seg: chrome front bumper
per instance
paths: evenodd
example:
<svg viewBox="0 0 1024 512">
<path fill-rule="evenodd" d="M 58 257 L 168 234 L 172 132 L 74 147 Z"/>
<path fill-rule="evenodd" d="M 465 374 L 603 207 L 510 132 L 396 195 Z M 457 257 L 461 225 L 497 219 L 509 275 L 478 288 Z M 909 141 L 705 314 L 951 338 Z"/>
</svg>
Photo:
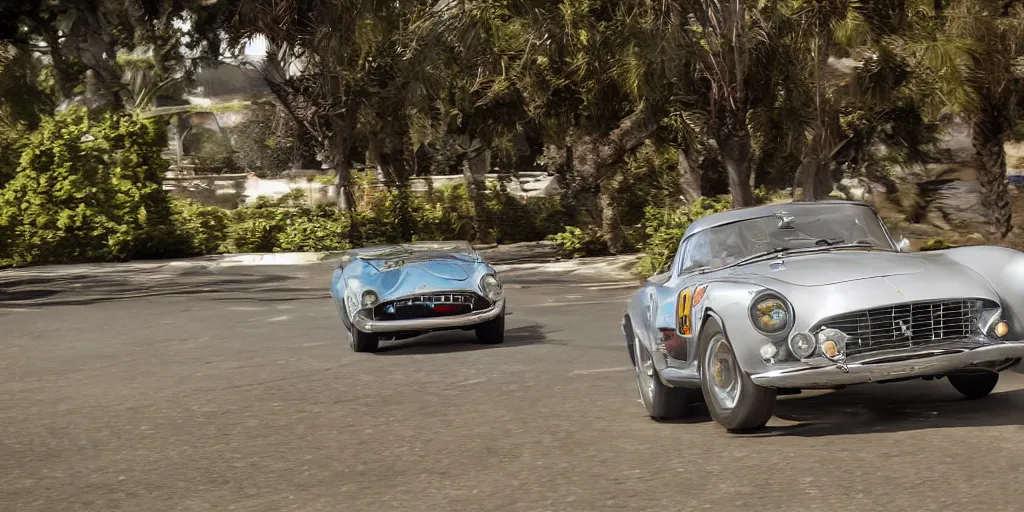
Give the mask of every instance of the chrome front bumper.
<svg viewBox="0 0 1024 512">
<path fill-rule="evenodd" d="M 463 315 L 430 318 L 382 321 L 369 319 L 359 313 L 355 315 L 352 322 L 358 330 L 368 333 L 403 332 L 411 332 L 450 329 L 470 326 L 492 320 L 504 312 L 505 299 L 500 299 L 487 309 Z"/>
<path fill-rule="evenodd" d="M 932 347 L 916 351 L 902 351 L 896 354 L 864 356 L 841 365 L 822 361 L 814 363 L 781 363 L 785 367 L 750 375 L 755 384 L 767 387 L 813 389 L 925 376 L 940 375 L 984 363 L 995 363 L 1006 360 L 1024 358 L 1024 342 L 1014 341 L 966 348 L 962 346 Z"/>
</svg>

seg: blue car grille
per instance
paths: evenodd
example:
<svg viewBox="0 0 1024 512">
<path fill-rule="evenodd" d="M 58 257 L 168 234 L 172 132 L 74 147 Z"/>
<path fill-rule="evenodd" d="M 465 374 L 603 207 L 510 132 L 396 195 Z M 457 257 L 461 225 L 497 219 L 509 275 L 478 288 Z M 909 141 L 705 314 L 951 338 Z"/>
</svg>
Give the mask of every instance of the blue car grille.
<svg viewBox="0 0 1024 512">
<path fill-rule="evenodd" d="M 977 324 L 983 306 L 982 301 L 974 299 L 945 300 L 905 303 L 836 315 L 818 323 L 814 330 L 820 327 L 836 328 L 848 335 L 846 355 L 850 356 L 884 350 L 923 347 L 933 344 L 963 339 L 979 332 Z"/>
<path fill-rule="evenodd" d="M 445 292 L 419 295 L 383 302 L 374 308 L 374 318 L 378 320 L 400 320 L 459 315 L 481 310 L 490 307 L 490 302 L 477 294 L 466 292 Z"/>
</svg>

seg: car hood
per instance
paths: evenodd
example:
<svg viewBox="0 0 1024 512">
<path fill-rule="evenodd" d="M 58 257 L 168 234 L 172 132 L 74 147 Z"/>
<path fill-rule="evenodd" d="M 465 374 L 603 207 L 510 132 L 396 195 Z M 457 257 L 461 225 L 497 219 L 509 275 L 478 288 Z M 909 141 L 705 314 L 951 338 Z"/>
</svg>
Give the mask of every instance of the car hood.
<svg viewBox="0 0 1024 512">
<path fill-rule="evenodd" d="M 822 286 L 877 277 L 918 274 L 928 271 L 967 271 L 958 265 L 947 262 L 941 262 L 915 254 L 872 251 L 846 250 L 785 255 L 781 257 L 737 267 L 737 275 L 748 277 L 764 277 L 796 286 Z"/>
<path fill-rule="evenodd" d="M 384 264 L 380 262 L 373 262 L 372 269 L 361 278 L 362 285 L 376 291 L 385 300 L 413 295 L 456 290 L 478 290 L 477 282 L 486 270 L 481 264 L 456 259 L 440 258 L 413 262 L 389 261 Z"/>
</svg>

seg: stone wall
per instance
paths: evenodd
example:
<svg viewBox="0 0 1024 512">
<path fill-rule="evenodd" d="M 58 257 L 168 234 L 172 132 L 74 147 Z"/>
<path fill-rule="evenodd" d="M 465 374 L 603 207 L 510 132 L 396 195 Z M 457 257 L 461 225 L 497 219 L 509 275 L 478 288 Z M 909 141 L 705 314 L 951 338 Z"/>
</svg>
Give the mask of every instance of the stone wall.
<svg viewBox="0 0 1024 512">
<path fill-rule="evenodd" d="M 253 174 L 198 175 L 192 176 L 170 172 L 164 179 L 164 188 L 173 195 L 192 199 L 202 204 L 232 208 L 253 203 L 260 195 L 274 200 L 294 190 L 302 190 L 310 204 L 334 204 L 337 200 L 337 187 L 324 182 L 331 177 L 330 171 L 314 170 L 296 170 L 281 178 L 260 178 Z M 486 175 L 489 182 L 504 181 L 510 193 L 518 197 L 538 197 L 558 195 L 559 190 L 553 177 L 541 172 L 523 172 L 517 176 L 493 174 Z M 414 192 L 425 192 L 431 187 L 437 188 L 464 182 L 464 178 L 460 175 L 415 178 L 410 182 Z M 384 187 L 378 182 L 374 187 Z"/>
</svg>

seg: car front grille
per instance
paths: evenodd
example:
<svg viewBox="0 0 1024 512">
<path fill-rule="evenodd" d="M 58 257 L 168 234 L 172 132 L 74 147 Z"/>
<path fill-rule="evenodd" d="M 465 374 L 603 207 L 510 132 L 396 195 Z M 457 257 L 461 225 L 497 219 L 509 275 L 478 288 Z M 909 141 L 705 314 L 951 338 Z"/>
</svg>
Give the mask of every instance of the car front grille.
<svg viewBox="0 0 1024 512">
<path fill-rule="evenodd" d="M 445 292 L 412 296 L 385 302 L 374 307 L 374 318 L 378 320 L 398 320 L 428 318 L 464 314 L 485 309 L 490 306 L 490 302 L 476 294 L 468 292 Z"/>
<path fill-rule="evenodd" d="M 972 299 L 948 300 L 906 303 L 836 315 L 818 323 L 818 326 L 837 329 L 847 334 L 847 355 L 851 356 L 883 350 L 918 347 L 965 338 L 979 331 L 977 324 L 983 301 Z"/>
</svg>

